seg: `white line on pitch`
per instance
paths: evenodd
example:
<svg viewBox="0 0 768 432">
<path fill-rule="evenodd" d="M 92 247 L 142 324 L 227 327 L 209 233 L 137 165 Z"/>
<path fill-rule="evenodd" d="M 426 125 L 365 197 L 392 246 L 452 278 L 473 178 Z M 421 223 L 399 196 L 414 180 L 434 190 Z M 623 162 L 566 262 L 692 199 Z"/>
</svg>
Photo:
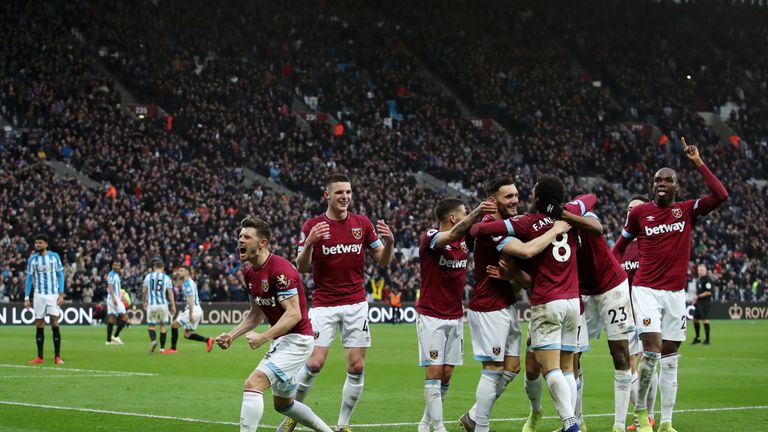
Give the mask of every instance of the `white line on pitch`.
<svg viewBox="0 0 768 432">
<path fill-rule="evenodd" d="M 12 401 L 0 401 L 0 405 L 22 406 L 25 407 L 51 409 L 82 412 L 117 415 L 180 421 L 211 424 L 232 425 L 239 425 L 239 423 L 222 421 L 158 415 L 139 413 L 104 410 L 85 408 L 58 406 L 46 405 Z M 768 409 L 768 405 L 761 406 L 724 407 L 716 408 L 685 409 L 673 411 L 677 413 L 708 412 L 736 411 L 747 410 L 757 410 Z M 354 427 L 367 428 L 405 426 L 411 426 L 418 425 L 418 422 L 403 422 L 400 423 L 358 424 L 351 425 Z M 491 422 L 505 422 L 524 421 L 528 417 L 521 417 L 519 418 L 512 418 L 492 419 Z M 585 415 L 585 417 L 601 417 L 614 416 L 614 413 L 597 414 Z M 556 416 L 548 416 L 544 419 L 560 419 Z M 277 427 L 270 425 L 261 425 L 266 428 L 272 428 Z"/>
<path fill-rule="evenodd" d="M 135 377 L 135 375 L 125 374 L 90 374 L 86 375 L 80 374 L 65 374 L 63 375 L 0 375 L 0 379 L 8 379 L 21 378 L 25 379 L 44 378 L 44 379 L 51 378 L 89 378 L 108 377 L 112 378 L 121 377 Z"/>
<path fill-rule="evenodd" d="M 167 416 L 140 413 L 126 412 L 105 410 L 85 408 L 70 407 L 35 404 L 11 401 L 0 401 L 0 405 L 9 405 L 36 408 L 53 409 L 71 411 L 105 414 L 128 416 L 158 419 L 172 420 L 190 422 L 211 424 L 234 425 L 239 425 L 239 423 L 190 418 Z M 271 426 L 265 426 L 266 427 L 273 427 Z"/>
<path fill-rule="evenodd" d="M 109 374 L 139 376 L 159 376 L 159 374 L 152 373 L 148 373 L 124 371 L 98 370 L 71 368 L 55 367 L 47 366 L 25 365 L 4 364 L 0 364 L 0 367 L 10 368 L 41 369 L 63 371 L 85 372 L 107 374 Z"/>
</svg>

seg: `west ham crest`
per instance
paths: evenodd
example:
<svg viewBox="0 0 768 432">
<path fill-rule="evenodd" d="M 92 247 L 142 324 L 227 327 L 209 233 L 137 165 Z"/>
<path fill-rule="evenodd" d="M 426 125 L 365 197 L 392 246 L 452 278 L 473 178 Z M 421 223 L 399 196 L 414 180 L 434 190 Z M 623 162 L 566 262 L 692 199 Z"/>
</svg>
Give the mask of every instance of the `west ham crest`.
<svg viewBox="0 0 768 432">
<path fill-rule="evenodd" d="M 643 326 L 646 327 L 650 326 L 651 323 L 651 319 L 649 318 L 643 318 Z"/>
<path fill-rule="evenodd" d="M 466 253 L 468 252 L 468 248 L 466 242 L 467 241 L 461 241 L 460 246 L 462 251 Z"/>
<path fill-rule="evenodd" d="M 433 360 L 437 360 L 439 354 L 437 350 L 431 350 L 429 351 L 430 359 Z"/>
<path fill-rule="evenodd" d="M 352 228 L 352 234 L 354 238 L 358 240 L 362 238 L 362 228 Z"/>
<path fill-rule="evenodd" d="M 262 290 L 266 293 L 269 289 L 269 283 L 268 279 L 262 279 L 261 282 L 261 286 Z"/>
<path fill-rule="evenodd" d="M 492 349 L 493 355 L 496 356 L 500 355 L 501 353 L 501 347 L 499 346 L 494 346 Z"/>
<path fill-rule="evenodd" d="M 671 211 L 673 216 L 676 218 L 681 218 L 682 216 L 682 210 L 679 208 L 673 208 Z"/>
<path fill-rule="evenodd" d="M 276 281 L 279 288 L 284 288 L 288 287 L 289 283 L 289 280 L 287 276 L 283 274 L 281 274 L 277 277 Z"/>
</svg>

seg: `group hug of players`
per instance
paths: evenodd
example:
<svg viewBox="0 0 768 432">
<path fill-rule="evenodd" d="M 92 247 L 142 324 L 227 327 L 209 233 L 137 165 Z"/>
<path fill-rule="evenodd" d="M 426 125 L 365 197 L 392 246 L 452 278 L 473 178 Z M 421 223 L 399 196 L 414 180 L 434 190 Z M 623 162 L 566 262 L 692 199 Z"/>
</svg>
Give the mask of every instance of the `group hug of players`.
<svg viewBox="0 0 768 432">
<path fill-rule="evenodd" d="M 652 432 L 652 413 L 646 402 L 656 379 L 661 392 L 661 417 L 658 431 L 674 431 L 671 423 L 677 388 L 678 347 L 685 338 L 686 318 L 685 289 L 693 223 L 727 200 L 727 191 L 702 160 L 697 149 L 683 142 L 685 155 L 696 167 L 711 193 L 698 199 L 677 202 L 678 180 L 675 171 L 664 167 L 655 174 L 652 199 L 639 197 L 630 203 L 626 224 L 612 251 L 603 236 L 603 226 L 593 210 L 598 197 L 586 193 L 566 203 L 564 183 L 554 176 L 541 176 L 533 189 L 529 214 L 518 214 L 518 192 L 512 178 L 500 177 L 486 182 L 486 200 L 468 214 L 461 200 L 446 197 L 435 205 L 438 227 L 423 233 L 420 240 L 421 289 L 418 307 L 419 364 L 427 370 L 424 391 L 426 407 L 418 428 L 419 432 L 444 431 L 442 402 L 447 394 L 454 367 L 463 363 L 463 294 L 469 251 L 474 254 L 475 282 L 467 310 L 474 358 L 483 364 L 474 404 L 458 421 L 466 431 L 488 432 L 493 404 L 520 372 L 521 332 L 514 303 L 520 289 L 528 289 L 531 308 L 525 363 L 525 387 L 532 409 L 523 431 L 535 431 L 542 414 L 541 395 L 544 378 L 565 432 L 586 431 L 580 411 L 582 383 L 578 357 L 605 328 L 614 368 L 615 417 L 613 431 L 624 431 L 630 398 L 634 404 L 637 431 Z M 327 212 L 304 223 L 295 264 L 269 252 L 270 226 L 262 220 L 247 218 L 240 223 L 239 252 L 251 300 L 251 312 L 234 328 L 214 340 L 224 350 L 243 334 L 252 349 L 269 342 L 272 346 L 245 383 L 240 418 L 241 431 L 255 431 L 264 413 L 263 391 L 271 387 L 275 409 L 286 416 L 277 431 L 290 432 L 299 424 L 317 431 L 333 430 L 303 403 L 326 360 L 329 347 L 338 331 L 346 351 L 347 369 L 336 431 L 350 431 L 349 422 L 364 387 L 364 359 L 371 341 L 364 287 L 364 249 L 369 249 L 378 263 L 386 266 L 393 257 L 393 234 L 381 219 L 375 226 L 365 217 L 347 211 L 353 196 L 348 177 L 335 173 L 326 180 Z M 311 271 L 314 277 L 313 307 L 309 311 L 299 273 Z M 272 325 L 263 334 L 251 331 L 265 319 Z M 630 262 L 629 269 L 637 269 L 631 281 L 619 261 Z M 639 355 L 635 371 L 630 353 Z"/>
</svg>

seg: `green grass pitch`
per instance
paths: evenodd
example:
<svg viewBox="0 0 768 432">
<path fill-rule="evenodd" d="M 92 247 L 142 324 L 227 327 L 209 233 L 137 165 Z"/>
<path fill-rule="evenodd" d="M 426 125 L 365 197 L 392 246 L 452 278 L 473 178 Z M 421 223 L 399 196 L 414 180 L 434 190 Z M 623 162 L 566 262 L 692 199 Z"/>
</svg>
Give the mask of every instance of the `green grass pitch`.
<svg viewBox="0 0 768 432">
<path fill-rule="evenodd" d="M 148 336 L 144 326 L 127 328 L 122 335 L 125 347 L 105 346 L 105 327 L 62 326 L 64 367 L 52 365 L 52 336 L 46 327 L 46 363 L 41 367 L 26 367 L 35 352 L 34 327 L 2 326 L 0 332 L 0 431 L 234 431 L 238 429 L 242 382 L 259 361 L 267 347 L 250 351 L 242 338 L 230 350 L 205 353 L 205 345 L 180 338 L 178 355 L 148 356 Z M 714 321 L 712 346 L 685 344 L 681 350 L 679 389 L 674 424 L 680 432 L 768 430 L 768 321 Z M 373 345 L 367 359 L 365 390 L 352 420 L 354 431 L 415 431 L 423 409 L 423 371 L 417 365 L 417 349 L 414 325 L 373 325 Z M 586 422 L 592 432 L 611 430 L 613 405 L 613 372 L 604 340 L 592 342 L 592 351 L 584 356 Z M 344 373 L 344 357 L 337 341 L 307 401 L 331 427 L 336 422 Z M 468 331 L 464 366 L 457 367 L 445 405 L 446 425 L 451 432 L 460 430 L 454 421 L 472 405 L 480 367 L 472 359 Z M 529 410 L 520 378 L 512 383 L 493 410 L 492 428 L 497 431 L 519 431 Z M 272 408 L 267 393 L 266 412 L 259 430 L 274 430 L 281 418 Z M 214 336 L 229 327 L 211 326 L 199 328 L 201 334 Z M 549 431 L 559 427 L 558 419 L 543 420 L 540 430 Z M 556 414 L 545 388 L 544 415 Z"/>
</svg>

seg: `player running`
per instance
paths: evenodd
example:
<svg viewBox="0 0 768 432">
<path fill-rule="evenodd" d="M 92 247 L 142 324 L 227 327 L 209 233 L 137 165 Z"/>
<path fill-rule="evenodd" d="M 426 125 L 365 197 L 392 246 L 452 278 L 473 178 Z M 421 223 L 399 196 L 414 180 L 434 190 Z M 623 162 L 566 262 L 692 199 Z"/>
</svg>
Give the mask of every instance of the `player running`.
<svg viewBox="0 0 768 432">
<path fill-rule="evenodd" d="M 681 138 L 684 154 L 694 165 L 702 176 L 711 194 L 698 199 L 679 202 L 675 201 L 679 186 L 676 172 L 670 168 L 662 168 L 654 176 L 654 201 L 636 207 L 630 212 L 621 236 L 615 245 L 614 254 L 620 258 L 633 239 L 637 236 L 640 261 L 633 288 L 633 302 L 639 328 L 642 335 L 644 352 L 638 366 L 639 390 L 635 411 L 639 424 L 638 431 L 651 432 L 652 428 L 648 419 L 646 399 L 657 364 L 661 370 L 660 380 L 662 411 L 659 432 L 674 432 L 672 417 L 677 391 L 678 351 L 680 343 L 685 340 L 687 321 L 684 292 L 694 223 L 701 217 L 715 209 L 728 198 L 728 193 L 722 184 L 703 162 L 697 148 L 686 144 L 685 139 Z"/>
<path fill-rule="evenodd" d="M 206 337 L 194 332 L 197 328 L 203 316 L 203 310 L 199 301 L 197 285 L 191 277 L 189 268 L 185 267 L 180 267 L 176 273 L 181 282 L 181 288 L 186 304 L 185 310 L 180 313 L 172 324 L 171 333 L 171 349 L 165 353 L 170 354 L 177 353 L 178 329 L 184 326 L 184 338 L 205 343 L 207 346 L 207 351 L 210 352 L 214 342 L 213 338 Z"/>
<path fill-rule="evenodd" d="M 362 394 L 364 383 L 364 365 L 366 352 L 371 343 L 368 321 L 368 307 L 364 285 L 364 249 L 370 250 L 378 264 L 384 267 L 388 266 L 393 256 L 394 236 L 384 220 L 377 221 L 376 230 L 367 217 L 348 211 L 352 201 L 352 189 L 348 176 L 336 172 L 328 176 L 325 183 L 324 197 L 329 203 L 324 214 L 306 221 L 302 228 L 296 261 L 299 272 L 304 273 L 309 271 L 311 264 L 314 281 L 313 305 L 309 313 L 316 341 L 313 352 L 305 367 L 300 371 L 296 399 L 300 401 L 304 400 L 325 363 L 330 346 L 338 330 L 346 352 L 347 374 L 342 391 L 342 400 L 337 426 L 340 431 L 349 431 L 350 418 Z M 292 431 L 296 424 L 286 417 L 277 429 L 282 432 Z"/>
<path fill-rule="evenodd" d="M 245 381 L 241 409 L 240 432 L 255 432 L 264 414 L 263 391 L 272 387 L 274 409 L 278 412 L 315 431 L 333 432 L 309 407 L 294 399 L 296 387 L 295 379 L 297 374 L 311 354 L 314 343 L 313 331 L 308 316 L 306 299 L 300 275 L 289 261 L 270 252 L 271 228 L 265 221 L 247 218 L 240 223 L 239 246 L 240 260 L 245 264 L 244 277 L 250 295 L 250 311 L 235 328 L 216 337 L 215 341 L 222 349 L 226 349 L 240 336 L 245 334 L 249 346 L 254 350 L 269 341 L 270 348 L 256 368 Z M 265 319 L 270 323 L 270 328 L 261 333 L 251 331 Z"/>
</svg>

